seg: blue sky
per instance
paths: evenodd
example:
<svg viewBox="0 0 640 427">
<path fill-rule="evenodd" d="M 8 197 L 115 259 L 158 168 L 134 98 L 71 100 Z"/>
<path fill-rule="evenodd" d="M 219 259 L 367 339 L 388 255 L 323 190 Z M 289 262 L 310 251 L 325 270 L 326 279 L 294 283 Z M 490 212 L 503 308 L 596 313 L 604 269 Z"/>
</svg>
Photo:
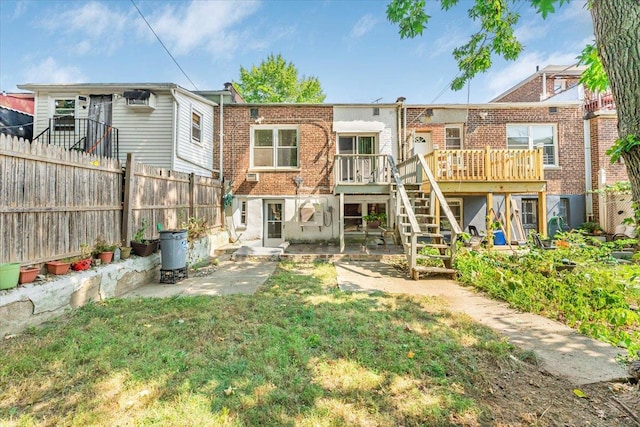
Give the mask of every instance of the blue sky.
<svg viewBox="0 0 640 427">
<path fill-rule="evenodd" d="M 471 0 L 461 0 L 460 5 L 448 13 L 440 12 L 437 1 L 426 0 L 432 19 L 422 38 L 400 40 L 397 28 L 386 20 L 387 0 L 319 0 L 167 1 L 135 0 L 137 5 L 189 77 L 200 90 L 222 89 L 224 83 L 239 79 L 239 68 L 257 65 L 271 53 L 280 54 L 295 65 L 301 75 L 318 77 L 329 103 L 347 103 L 394 102 L 401 95 L 411 104 L 485 102 L 534 72 L 536 66 L 572 64 L 584 45 L 593 39 L 592 22 L 582 0 L 574 0 L 544 21 L 524 1 L 517 4 L 521 19 L 516 32 L 526 49 L 516 62 L 495 61 L 492 71 L 475 78 L 468 89 L 457 92 L 445 89 L 458 70 L 451 53 L 453 48 L 464 43 L 475 27 L 465 12 Z M 15 85 L 25 83 L 68 83 L 173 82 L 189 89 L 194 88 L 157 41 L 129 0 L 103 1 L 0 0 L 0 89 L 9 92 L 19 91 Z"/>
</svg>

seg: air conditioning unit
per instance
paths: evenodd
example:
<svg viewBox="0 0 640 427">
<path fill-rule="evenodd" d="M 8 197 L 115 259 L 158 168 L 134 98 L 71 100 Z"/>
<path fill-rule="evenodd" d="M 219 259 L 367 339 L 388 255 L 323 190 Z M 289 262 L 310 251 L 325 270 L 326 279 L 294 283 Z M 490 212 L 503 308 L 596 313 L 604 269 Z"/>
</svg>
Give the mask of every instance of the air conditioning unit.
<svg viewBox="0 0 640 427">
<path fill-rule="evenodd" d="M 122 96 L 125 98 L 127 107 L 135 109 L 146 111 L 153 111 L 156 107 L 156 95 L 148 90 L 135 90 L 131 91 L 125 91 Z"/>
<path fill-rule="evenodd" d="M 246 181 L 251 182 L 259 182 L 259 174 L 257 173 L 247 173 L 246 180 Z"/>
</svg>

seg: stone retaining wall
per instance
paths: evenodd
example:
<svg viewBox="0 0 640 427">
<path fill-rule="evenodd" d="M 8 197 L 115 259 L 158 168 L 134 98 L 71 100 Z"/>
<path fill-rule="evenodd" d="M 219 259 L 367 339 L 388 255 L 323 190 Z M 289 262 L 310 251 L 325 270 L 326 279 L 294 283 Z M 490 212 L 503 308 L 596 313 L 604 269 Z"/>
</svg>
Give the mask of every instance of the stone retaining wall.
<svg viewBox="0 0 640 427">
<path fill-rule="evenodd" d="M 92 268 L 85 271 L 73 272 L 60 276 L 47 275 L 47 281 L 21 285 L 16 288 L 0 292 L 0 337 L 21 332 L 27 327 L 37 325 L 62 315 L 66 310 L 77 308 L 89 302 L 119 297 L 145 284 L 158 281 L 161 261 L 160 254 L 156 253 L 148 257 L 135 257 Z M 228 242 L 227 232 L 219 232 L 199 240 L 188 248 L 187 262 L 188 266 L 215 256 L 215 249 Z"/>
</svg>

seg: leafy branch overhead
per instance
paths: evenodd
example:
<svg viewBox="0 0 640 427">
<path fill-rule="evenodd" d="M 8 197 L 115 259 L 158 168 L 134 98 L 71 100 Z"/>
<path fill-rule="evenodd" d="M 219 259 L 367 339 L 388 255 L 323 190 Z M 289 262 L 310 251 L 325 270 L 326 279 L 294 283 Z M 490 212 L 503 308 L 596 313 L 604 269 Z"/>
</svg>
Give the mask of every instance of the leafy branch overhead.
<svg viewBox="0 0 640 427">
<path fill-rule="evenodd" d="M 240 67 L 240 80 L 233 84 L 247 103 L 322 103 L 326 96 L 323 92 L 318 78 L 314 77 L 298 76 L 298 70 L 291 62 L 287 62 L 280 54 L 276 56 L 272 54 L 258 66 L 253 66 L 249 69 Z"/>
</svg>

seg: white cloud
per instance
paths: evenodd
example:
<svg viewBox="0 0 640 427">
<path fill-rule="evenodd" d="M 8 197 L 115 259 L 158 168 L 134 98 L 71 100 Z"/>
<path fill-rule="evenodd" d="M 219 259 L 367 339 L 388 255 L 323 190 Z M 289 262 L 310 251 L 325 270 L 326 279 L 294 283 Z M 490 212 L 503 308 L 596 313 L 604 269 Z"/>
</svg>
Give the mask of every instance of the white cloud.
<svg viewBox="0 0 640 427">
<path fill-rule="evenodd" d="M 487 73 L 486 80 L 488 83 L 488 90 L 493 98 L 508 89 L 512 87 L 536 72 L 536 66 L 544 67 L 548 65 L 572 65 L 576 63 L 576 53 L 558 52 L 547 53 L 539 52 L 531 52 L 522 55 L 515 61 L 499 71 Z"/>
<path fill-rule="evenodd" d="M 543 39 L 548 36 L 551 26 L 550 21 L 543 21 L 538 17 L 535 19 L 526 21 L 514 30 L 514 34 L 521 43 L 526 45 L 527 42 Z"/>
<path fill-rule="evenodd" d="M 23 1 L 19 1 L 16 3 L 12 19 L 17 19 L 24 15 L 27 10 L 29 1 L 24 0 Z"/>
<path fill-rule="evenodd" d="M 239 2 L 217 1 L 213 2 L 193 1 L 186 7 L 167 6 L 159 13 L 152 16 L 149 20 L 152 26 L 163 41 L 169 46 L 171 51 L 177 55 L 187 54 L 196 49 L 203 47 L 212 53 L 222 53 L 236 49 L 247 34 L 233 31 L 233 26 L 241 22 L 245 18 L 256 12 L 259 6 L 259 1 L 245 1 Z"/>
<path fill-rule="evenodd" d="M 448 28 L 442 36 L 435 40 L 430 48 L 429 55 L 430 58 L 434 58 L 443 54 L 451 54 L 455 48 L 463 45 L 469 41 L 469 37 L 463 33 L 460 29 L 452 28 Z"/>
<path fill-rule="evenodd" d="M 362 37 L 372 30 L 375 26 L 377 22 L 373 15 L 368 14 L 361 17 L 356 23 L 352 29 L 350 33 L 350 37 L 354 38 L 358 38 Z"/>
<path fill-rule="evenodd" d="M 86 77 L 79 68 L 72 66 L 59 65 L 53 57 L 48 57 L 39 63 L 29 66 L 25 72 L 24 75 L 28 83 L 78 83 L 87 81 Z"/>
<path fill-rule="evenodd" d="M 72 47 L 75 53 L 79 54 L 96 53 L 112 53 L 124 43 L 124 32 L 131 22 L 131 15 L 127 13 L 121 13 L 112 8 L 115 3 L 106 4 L 93 1 L 84 4 L 80 7 L 71 9 L 64 12 L 49 16 L 42 24 L 48 31 L 64 34 L 59 39 L 67 43 L 70 39 L 77 43 Z"/>
</svg>

